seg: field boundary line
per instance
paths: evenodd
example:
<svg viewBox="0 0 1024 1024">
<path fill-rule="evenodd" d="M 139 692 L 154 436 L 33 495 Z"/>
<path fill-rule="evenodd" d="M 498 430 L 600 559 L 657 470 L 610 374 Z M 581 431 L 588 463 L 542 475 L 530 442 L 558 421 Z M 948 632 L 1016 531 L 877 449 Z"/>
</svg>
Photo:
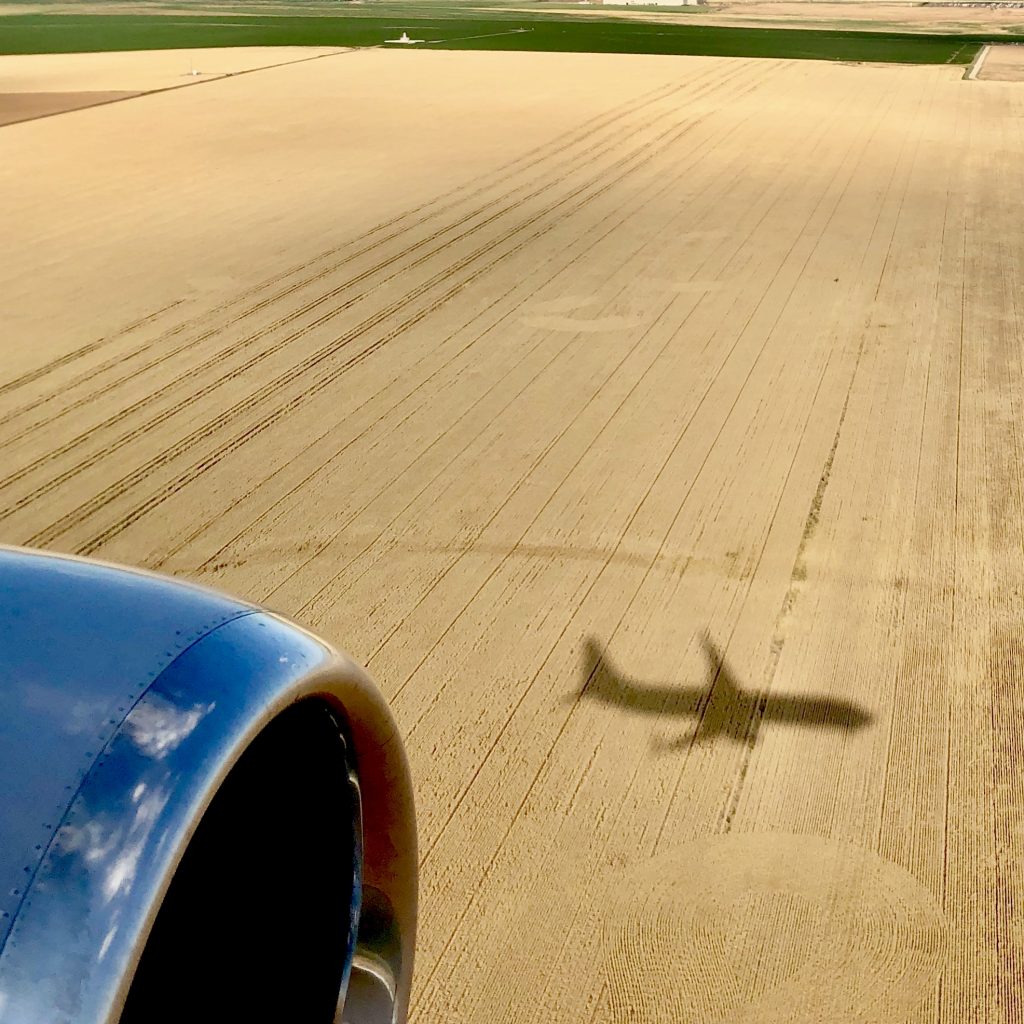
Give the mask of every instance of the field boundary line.
<svg viewBox="0 0 1024 1024">
<path fill-rule="evenodd" d="M 0 125 L 0 128 L 61 116 L 179 90 L 195 86 L 212 84 L 227 79 L 316 60 L 376 49 L 381 47 L 358 47 L 339 48 L 330 53 L 314 55 L 234 72 L 227 72 L 201 79 L 197 77 L 193 80 L 175 85 L 140 91 L 66 110 L 54 111 L 22 118 Z M 195 49 L 219 49 L 215 47 L 200 47 Z M 36 54 L 26 54 L 25 56 L 40 56 Z"/>
</svg>

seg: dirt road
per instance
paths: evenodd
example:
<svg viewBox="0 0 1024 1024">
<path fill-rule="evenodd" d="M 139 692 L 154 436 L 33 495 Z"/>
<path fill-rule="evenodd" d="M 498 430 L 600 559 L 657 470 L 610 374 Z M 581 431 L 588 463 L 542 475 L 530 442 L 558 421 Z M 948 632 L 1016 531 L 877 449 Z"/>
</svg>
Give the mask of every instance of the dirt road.
<svg viewBox="0 0 1024 1024">
<path fill-rule="evenodd" d="M 396 711 L 417 776 L 423 911 L 414 1015 L 425 1022 L 1020 1022 L 1024 906 L 1022 566 L 1024 91 L 1012 83 L 964 82 L 959 68 L 857 68 L 798 62 L 565 55 L 365 52 L 344 54 L 0 129 L 5 363 L 0 392 L 0 539 L 155 567 L 268 603 L 348 647 L 375 675 Z"/>
</svg>

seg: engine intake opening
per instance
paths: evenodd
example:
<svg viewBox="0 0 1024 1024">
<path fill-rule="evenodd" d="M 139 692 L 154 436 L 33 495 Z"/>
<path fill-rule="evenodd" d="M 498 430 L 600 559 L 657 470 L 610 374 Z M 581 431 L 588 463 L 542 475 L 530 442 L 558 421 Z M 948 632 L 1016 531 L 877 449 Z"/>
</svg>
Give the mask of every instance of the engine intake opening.
<svg viewBox="0 0 1024 1024">
<path fill-rule="evenodd" d="M 300 1024 L 334 1021 L 347 950 L 357 855 L 358 797 L 349 782 L 345 739 L 333 712 L 321 701 L 310 699 L 294 704 L 266 727 L 241 756 L 208 807 L 174 875 L 137 968 L 121 1018 L 121 1024 L 145 1024 L 165 1020 L 285 1021 Z"/>
</svg>

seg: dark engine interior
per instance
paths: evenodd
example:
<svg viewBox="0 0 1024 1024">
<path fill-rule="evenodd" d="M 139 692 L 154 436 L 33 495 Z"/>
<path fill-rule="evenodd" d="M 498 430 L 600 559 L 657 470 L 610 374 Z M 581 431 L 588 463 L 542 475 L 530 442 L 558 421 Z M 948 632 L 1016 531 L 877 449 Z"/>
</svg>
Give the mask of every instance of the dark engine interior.
<svg viewBox="0 0 1024 1024">
<path fill-rule="evenodd" d="M 209 806 L 173 878 L 138 967 L 121 1018 L 122 1024 L 150 1024 L 155 1021 L 285 1022 L 327 1024 L 335 1019 L 341 978 L 348 945 L 358 817 L 357 797 L 349 783 L 345 739 L 335 714 L 321 701 L 307 700 L 294 705 L 269 724 L 242 755 Z"/>
</svg>

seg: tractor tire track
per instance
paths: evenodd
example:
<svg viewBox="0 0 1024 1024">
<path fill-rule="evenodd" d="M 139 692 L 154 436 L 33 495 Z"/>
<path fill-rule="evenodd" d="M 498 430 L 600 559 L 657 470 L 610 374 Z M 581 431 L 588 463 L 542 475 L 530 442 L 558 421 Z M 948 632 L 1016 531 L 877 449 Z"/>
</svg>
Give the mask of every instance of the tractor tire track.
<svg viewBox="0 0 1024 1024">
<path fill-rule="evenodd" d="M 366 348 L 305 387 L 302 393 L 282 404 L 252 426 L 230 439 L 122 518 L 85 542 L 79 549 L 83 554 L 93 551 L 218 461 L 338 379 L 341 375 L 408 330 L 479 277 L 550 230 L 560 222 L 615 186 L 625 177 L 651 162 L 672 144 L 705 121 L 711 113 L 668 127 L 655 139 L 612 164 L 620 170 L 611 178 L 606 169 L 562 198 L 463 259 L 415 292 L 422 294 L 541 219 L 555 213 L 578 196 L 584 197 L 554 222 L 543 227 L 481 267 Z M 409 295 L 345 334 L 327 349 L 313 355 L 151 459 L 30 538 L 32 544 L 50 543 L 179 455 L 299 377 L 371 327 L 377 325 L 411 301 Z M 81 471 L 77 468 L 63 475 L 63 482 Z M 583 194 L 596 182 L 602 182 L 596 190 Z"/>
<path fill-rule="evenodd" d="M 346 289 L 370 279 L 379 270 L 390 266 L 454 228 L 448 226 L 312 300 L 266 327 L 243 338 L 179 375 L 169 384 L 153 390 L 86 431 L 51 449 L 0 479 L 0 491 L 48 463 L 57 460 L 85 443 L 99 431 L 106 431 L 162 396 L 180 388 L 190 380 L 199 378 L 212 367 L 269 336 L 276 330 L 310 312 L 323 303 L 344 293 Z M 456 237 L 431 250 L 364 290 L 352 296 L 308 324 L 270 346 L 203 389 L 187 394 L 182 402 L 170 411 L 180 411 L 207 394 L 212 388 L 231 380 L 361 301 L 374 291 L 427 262 L 443 250 L 461 241 L 546 191 L 549 185 L 541 185 Z M 197 342 L 193 341 L 160 357 L 125 377 L 75 401 L 55 419 L 93 402 L 96 398 L 187 349 Z M 632 139 L 672 113 L 663 112 L 633 128 L 627 137 Z M 6 439 L 8 447 L 34 431 L 34 425 Z M 622 145 L 620 137 L 604 147 L 597 155 L 604 155 Z M 528 183 L 493 201 L 498 202 L 533 184 Z M 217 335 L 223 328 L 209 330 L 200 340 Z M 272 296 L 258 305 L 263 308 L 278 299 Z M 463 225 L 480 211 L 474 211 L 455 226 Z M 600 147 L 600 142 L 583 153 Z M 139 436 L 137 430 L 130 436 Z"/>
<path fill-rule="evenodd" d="M 591 119 L 555 141 L 540 147 L 479 180 L 485 182 L 466 193 L 467 185 L 460 186 L 378 224 L 359 235 L 273 276 L 172 328 L 132 350 L 110 359 L 77 378 L 73 386 L 82 385 L 104 372 L 139 356 L 280 283 L 371 238 L 380 231 L 397 224 L 401 225 L 398 229 L 349 255 L 333 266 L 312 275 L 257 303 L 232 320 L 229 325 L 265 309 L 395 239 L 406 235 L 446 212 L 527 170 L 566 153 L 575 145 L 634 113 L 679 92 L 685 86 L 667 86 L 651 91 L 608 114 Z M 200 336 L 174 349 L 161 353 L 161 357 L 80 398 L 54 415 L 38 421 L 8 439 L 14 441 L 93 401 L 117 386 L 220 333 L 224 327 L 206 329 Z M 49 373 L 85 356 L 118 339 L 131 328 L 127 328 L 117 335 L 101 339 L 0 387 L 0 395 L 41 379 Z M 64 394 L 52 394 L 0 415 L 0 427 L 28 411 L 36 411 L 52 401 L 59 400 Z M 498 198 L 442 229 L 417 244 L 425 244 L 466 221 L 502 198 Z M 453 196 L 457 197 L 429 213 L 416 224 L 405 223 L 407 219 Z M 133 325 L 137 327 L 185 301 L 178 300 Z M 521 168 L 529 156 L 553 146 L 552 152 L 541 155 Z"/>
<path fill-rule="evenodd" d="M 592 175 L 574 190 L 460 259 L 452 266 L 436 273 L 419 285 L 304 359 L 258 390 L 259 397 L 268 394 L 289 382 L 429 291 L 518 233 L 579 195 L 609 172 L 642 154 L 646 148 L 645 144 Z M 324 314 L 277 344 L 274 349 L 259 355 L 186 396 L 179 405 L 169 408 L 105 446 L 105 450 L 92 455 L 13 502 L 0 515 L 0 520 L 6 518 L 36 498 L 51 491 L 103 457 L 142 435 L 222 385 L 250 369 L 282 346 L 321 326 L 340 311 L 351 307 L 362 295 L 349 299 L 339 307 Z M 35 469 L 72 451 L 99 431 L 108 429 L 145 403 L 140 402 L 115 414 L 86 433 L 43 455 L 0 480 L 0 488 L 8 487 Z M 549 189 L 546 183 L 501 212 L 512 212 L 525 202 Z M 204 364 L 167 387 L 178 385 L 181 380 L 198 375 L 210 366 Z M 419 266 L 447 246 L 419 258 L 411 266 Z M 683 122 L 687 129 L 695 127 L 705 119 Z M 662 140 L 679 126 L 662 131 L 657 140 Z M 240 409 L 252 403 L 247 399 L 235 407 Z M 643 127 L 663 119 L 665 115 L 659 115 Z M 497 220 L 497 213 L 489 221 Z"/>
<path fill-rule="evenodd" d="M 241 531 L 223 545 L 198 566 L 197 571 L 202 572 L 224 556 L 225 552 L 247 532 L 266 519 L 276 506 L 286 500 L 297 491 L 328 470 L 332 463 L 402 405 L 418 393 L 427 391 L 434 383 L 436 378 L 473 347 L 499 326 L 520 307 L 516 306 L 505 313 L 496 321 L 490 324 L 423 380 L 377 417 L 374 421 L 345 443 L 341 448 L 337 449 L 308 476 L 262 512 Z M 705 149 L 712 148 L 720 141 L 717 136 L 704 141 L 697 150 L 691 151 L 688 162 L 680 164 L 674 177 L 670 178 L 644 201 L 648 202 L 663 195 L 678 185 L 700 159 Z M 550 280 L 554 280 L 575 264 L 592 248 L 597 245 L 619 227 L 632 214 L 626 213 L 609 227 L 605 227 L 607 219 L 594 226 L 604 228 L 603 232 L 589 243 L 587 250 L 575 256 L 566 264 L 551 273 Z M 161 560 L 153 568 L 163 564 L 200 535 L 212 524 L 213 520 L 208 520 L 171 548 Z M 546 339 L 542 336 L 500 380 L 503 380 L 517 369 Z M 518 283 L 493 301 L 487 308 L 499 305 L 524 286 L 523 281 Z M 378 392 L 364 400 L 354 411 L 373 401 L 396 381 L 393 379 L 381 387 Z M 471 325 L 474 320 L 478 319 L 486 310 L 474 315 L 472 320 L 460 325 L 449 337 L 444 344 Z M 240 501 L 246 500 L 266 481 L 264 480 L 241 496 Z M 309 563 L 324 549 L 319 544 L 305 564 Z M 304 453 L 324 438 L 322 434 L 303 449 Z M 439 442 L 440 438 L 424 449 L 423 455 Z M 484 398 L 500 385 L 495 384 L 485 394 Z M 650 239 L 638 249 L 637 253 L 651 243 Z M 419 406 L 404 417 L 402 422 L 421 407 Z M 388 484 L 389 487 L 397 482 L 398 476 Z M 751 86 L 742 96 L 753 90 L 757 86 Z M 480 398 L 471 408 L 484 399 Z M 732 129 L 725 129 L 726 133 Z M 710 183 L 705 189 L 710 188 Z M 567 346 L 574 342 L 570 341 Z"/>
</svg>

